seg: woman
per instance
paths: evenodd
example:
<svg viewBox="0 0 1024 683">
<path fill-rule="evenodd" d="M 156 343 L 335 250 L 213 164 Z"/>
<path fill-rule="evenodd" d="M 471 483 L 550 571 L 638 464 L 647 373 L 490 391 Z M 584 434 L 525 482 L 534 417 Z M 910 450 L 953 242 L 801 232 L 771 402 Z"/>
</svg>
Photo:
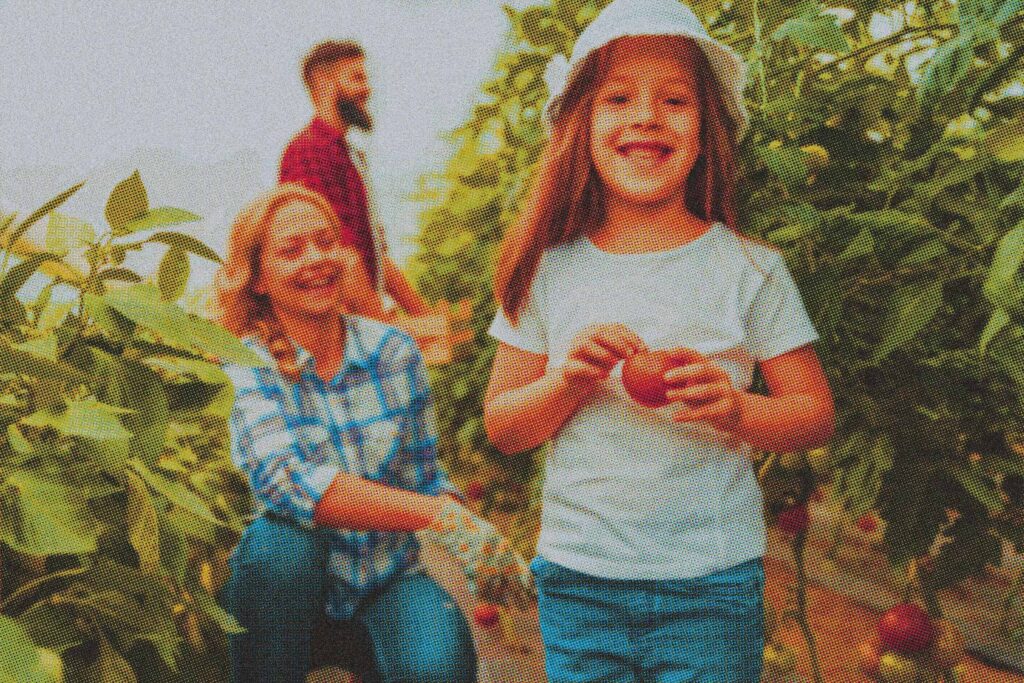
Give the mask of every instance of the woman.
<svg viewBox="0 0 1024 683">
<path fill-rule="evenodd" d="M 235 681 L 303 681 L 312 666 L 313 633 L 324 621 L 341 634 L 342 665 L 356 671 L 366 681 L 474 681 L 475 659 L 469 628 L 450 597 L 421 570 L 415 533 L 453 553 L 464 565 L 472 592 L 488 601 L 526 603 L 532 590 L 527 566 L 491 526 L 457 502 L 458 493 L 437 465 L 434 408 L 422 357 L 411 338 L 394 327 L 347 312 L 360 309 L 372 291 L 354 253 L 340 246 L 337 218 L 323 197 L 296 184 L 283 184 L 257 198 L 239 214 L 230 233 L 227 258 L 215 281 L 221 323 L 267 361 L 267 367 L 227 366 L 237 396 L 231 417 L 232 459 L 246 474 L 265 513 L 248 527 L 230 560 L 232 575 L 222 595 L 227 608 L 247 630 L 229 641 Z"/>
</svg>

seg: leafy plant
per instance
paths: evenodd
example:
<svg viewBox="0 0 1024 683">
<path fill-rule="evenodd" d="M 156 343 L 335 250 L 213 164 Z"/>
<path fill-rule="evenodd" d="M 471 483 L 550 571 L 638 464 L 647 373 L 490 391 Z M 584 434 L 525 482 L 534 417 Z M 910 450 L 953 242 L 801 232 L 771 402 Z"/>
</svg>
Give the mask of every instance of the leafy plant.
<svg viewBox="0 0 1024 683">
<path fill-rule="evenodd" d="M 150 208 L 145 188 L 137 171 L 112 189 L 104 213 L 110 229 L 103 231 L 55 212 L 81 185 L 68 189 L 20 222 L 15 215 L 1 217 L 0 314 L 0 640 L 6 675 L 17 681 L 53 680 L 61 664 L 73 681 L 220 680 L 224 673 L 204 670 L 212 660 L 193 656 L 213 646 L 217 633 L 238 631 L 239 625 L 218 606 L 213 594 L 225 575 L 227 553 L 237 540 L 251 506 L 247 484 L 229 461 L 226 420 L 234 396 L 217 359 L 252 364 L 261 362 L 227 331 L 174 305 L 188 281 L 188 254 L 219 261 L 218 255 L 192 236 L 162 229 L 200 217 L 177 208 Z M 123 266 L 126 254 L 150 245 L 168 246 L 154 284 Z M 48 217 L 47 252 L 35 248 L 23 237 L 33 223 Z M 31 302 L 19 297 L 48 265 L 50 278 Z M 88 268 L 75 268 L 75 256 L 82 256 Z"/>
<path fill-rule="evenodd" d="M 875 508 L 885 524 L 885 548 L 894 567 L 905 567 L 920 558 L 928 607 L 938 617 L 935 592 L 999 563 L 1005 544 L 1024 552 L 1024 507 L 1019 484 L 1024 471 L 1021 418 L 1024 405 L 1024 187 L 1024 101 L 1020 96 L 1024 6 L 1021 0 L 903 2 L 856 0 L 838 8 L 776 0 L 711 0 L 692 3 L 713 35 L 732 45 L 748 62 L 752 130 L 741 146 L 741 226 L 745 233 L 782 249 L 821 338 L 817 348 L 837 399 L 838 429 L 831 448 L 833 497 L 852 519 Z M 536 459 L 506 459 L 488 445 L 479 416 L 495 347 L 485 334 L 495 310 L 491 287 L 497 245 L 517 211 L 545 137 L 539 113 L 547 93 L 541 75 L 552 53 L 568 54 L 576 36 L 607 2 L 600 0 L 553 0 L 518 11 L 506 8 L 513 31 L 468 120 L 450 134 L 456 150 L 443 170 L 423 177 L 418 197 L 426 202 L 415 265 L 418 285 L 429 297 L 472 298 L 478 348 L 439 372 L 441 432 L 451 437 L 456 470 L 478 454 L 513 469 L 520 479 L 537 477 Z M 805 499 L 815 487 L 802 484 L 782 488 Z M 872 36 L 872 24 L 883 18 L 892 26 L 884 35 Z"/>
</svg>

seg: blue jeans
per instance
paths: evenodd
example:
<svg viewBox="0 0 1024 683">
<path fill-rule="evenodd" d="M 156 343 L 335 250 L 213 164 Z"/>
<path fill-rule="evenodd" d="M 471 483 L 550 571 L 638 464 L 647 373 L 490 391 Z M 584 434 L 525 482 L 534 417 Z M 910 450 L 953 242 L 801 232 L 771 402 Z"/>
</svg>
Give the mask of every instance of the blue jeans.
<svg viewBox="0 0 1024 683">
<path fill-rule="evenodd" d="M 545 649 L 547 675 L 550 683 L 756 683 L 760 680 L 764 637 L 763 605 L 764 571 L 760 558 L 701 578 L 669 580 L 620 580 L 595 577 L 561 566 L 538 556 L 530 564 L 539 592 L 540 627 Z"/>
<path fill-rule="evenodd" d="M 422 574 L 400 577 L 364 600 L 351 620 L 343 622 L 329 621 L 325 615 L 326 539 L 316 530 L 307 530 L 283 520 L 261 517 L 248 526 L 230 562 L 232 573 L 220 597 L 224 606 L 248 631 L 228 638 L 233 680 L 237 683 L 302 683 L 310 670 L 324 664 L 338 664 L 360 675 L 365 683 L 472 683 L 476 678 L 476 656 L 468 624 L 450 596 L 429 577 Z"/>
</svg>

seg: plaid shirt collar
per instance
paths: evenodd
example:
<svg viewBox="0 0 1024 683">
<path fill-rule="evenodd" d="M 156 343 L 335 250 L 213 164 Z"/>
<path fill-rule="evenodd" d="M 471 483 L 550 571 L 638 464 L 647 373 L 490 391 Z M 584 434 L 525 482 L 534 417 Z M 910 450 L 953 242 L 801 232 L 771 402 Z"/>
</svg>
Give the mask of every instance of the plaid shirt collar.
<svg viewBox="0 0 1024 683">
<path fill-rule="evenodd" d="M 357 316 L 340 315 L 345 332 L 345 344 L 343 352 L 342 364 L 335 378 L 337 380 L 353 369 L 370 370 L 372 361 L 369 355 L 370 351 L 363 342 L 360 332 L 361 327 Z M 298 367 L 304 371 L 314 372 L 315 360 L 312 354 L 295 341 L 289 338 L 296 348 L 296 360 Z"/>
</svg>

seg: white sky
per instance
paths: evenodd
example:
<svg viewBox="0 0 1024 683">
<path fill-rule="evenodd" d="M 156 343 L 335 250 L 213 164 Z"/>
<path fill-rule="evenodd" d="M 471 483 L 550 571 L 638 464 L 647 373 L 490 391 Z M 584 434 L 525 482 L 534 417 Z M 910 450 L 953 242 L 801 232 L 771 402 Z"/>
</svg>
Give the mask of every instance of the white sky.
<svg viewBox="0 0 1024 683">
<path fill-rule="evenodd" d="M 104 200 L 116 181 L 139 169 L 153 205 L 177 205 L 204 215 L 205 222 L 185 227 L 222 253 L 227 224 L 243 203 L 276 180 L 277 158 L 290 137 L 309 120 L 311 111 L 298 71 L 300 58 L 312 44 L 325 38 L 354 38 L 365 47 L 374 94 L 369 104 L 377 125 L 369 145 L 374 186 L 392 248 L 401 262 L 414 248 L 402 239 L 416 232 L 417 206 L 406 200 L 421 173 L 442 168 L 449 151 L 441 136 L 467 118 L 481 84 L 488 78 L 509 26 L 499 0 L 356 0 L 249 2 L 218 0 L 0 0 L 0 210 L 29 211 L 72 183 L 85 179 L 88 185 L 65 206 L 66 212 L 101 224 Z M 212 272 L 193 257 L 194 275 L 189 287 L 202 286 Z M 522 8 L 529 0 L 508 0 L 505 4 Z"/>
</svg>

